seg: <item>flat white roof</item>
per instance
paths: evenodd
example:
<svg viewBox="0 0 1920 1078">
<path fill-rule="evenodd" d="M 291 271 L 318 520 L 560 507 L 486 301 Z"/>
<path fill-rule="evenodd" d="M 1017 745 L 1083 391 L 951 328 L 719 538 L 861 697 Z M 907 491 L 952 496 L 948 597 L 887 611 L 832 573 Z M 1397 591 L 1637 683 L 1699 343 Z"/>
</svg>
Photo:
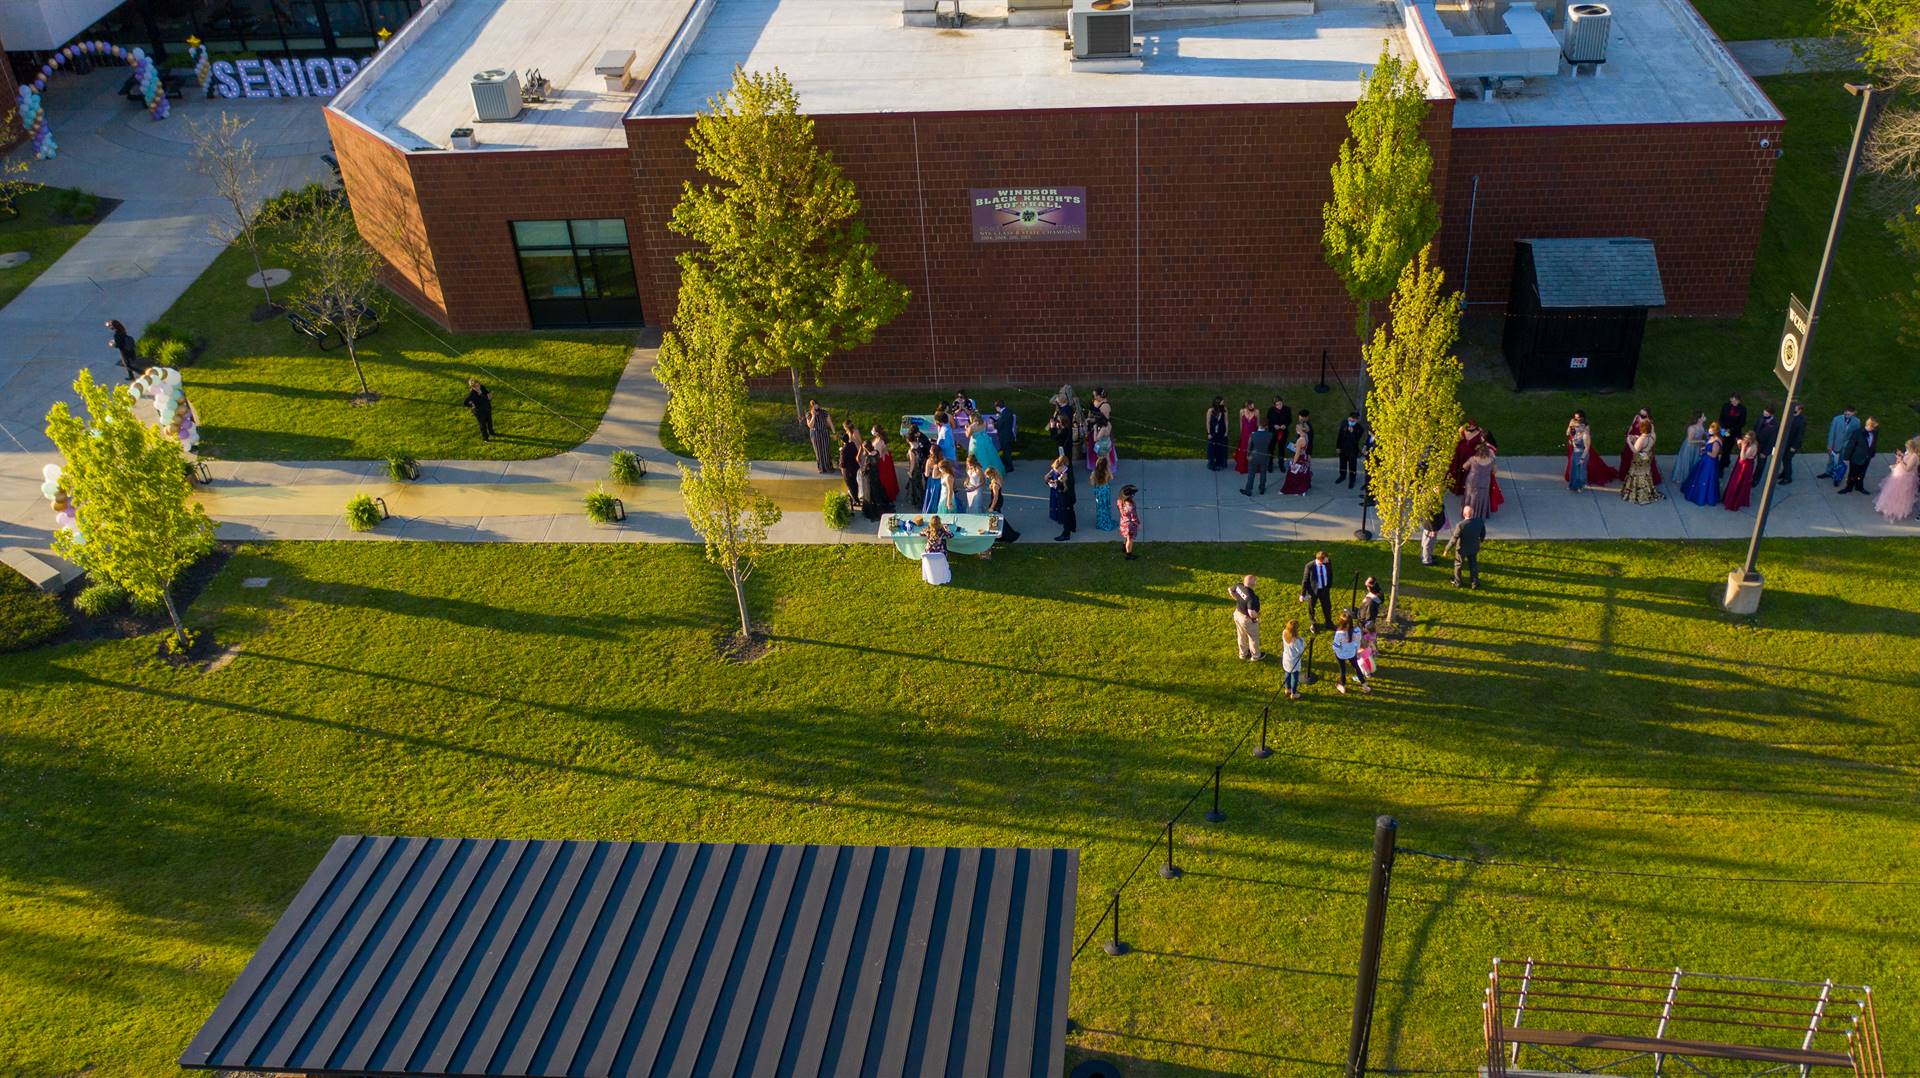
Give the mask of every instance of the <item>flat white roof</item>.
<svg viewBox="0 0 1920 1078">
<path fill-rule="evenodd" d="M 972 19 L 964 30 L 903 25 L 901 0 L 712 0 L 714 6 L 683 60 L 665 75 L 665 87 L 648 87 L 646 115 L 691 115 L 728 87 L 736 64 L 755 71 L 777 67 L 793 81 L 804 110 L 814 114 L 996 110 L 1218 104 L 1352 101 L 1386 41 L 1397 55 L 1407 55 L 1406 42 L 1391 10 L 1374 0 L 1320 0 L 1319 10 L 1295 15 L 1244 14 L 1201 22 L 1139 21 L 1135 35 L 1144 39 L 1143 70 L 1101 73 L 1074 70 L 1059 27 L 1010 25 L 1002 18 Z M 984 5 L 962 3 L 970 15 Z"/>
<path fill-rule="evenodd" d="M 1781 115 L 1685 0 L 1605 0 L 1612 13 L 1607 59 L 1592 76 L 1575 76 L 1562 59 L 1559 75 L 1529 79 L 1522 90 L 1484 101 L 1468 86 L 1456 84 L 1455 128 L 1775 120 Z"/>
<path fill-rule="evenodd" d="M 693 0 L 436 0 L 383 49 L 374 66 L 333 107 L 407 150 L 431 147 L 448 148 L 453 128 L 473 126 L 481 150 L 624 147 L 623 119 L 637 92 L 696 2 Z M 514 122 L 475 123 L 470 84 L 474 72 L 503 67 L 521 73 L 535 68 L 552 84 L 547 103 L 529 105 Z M 623 92 L 609 91 L 594 65 L 605 51 L 634 51 L 632 88 Z"/>
</svg>

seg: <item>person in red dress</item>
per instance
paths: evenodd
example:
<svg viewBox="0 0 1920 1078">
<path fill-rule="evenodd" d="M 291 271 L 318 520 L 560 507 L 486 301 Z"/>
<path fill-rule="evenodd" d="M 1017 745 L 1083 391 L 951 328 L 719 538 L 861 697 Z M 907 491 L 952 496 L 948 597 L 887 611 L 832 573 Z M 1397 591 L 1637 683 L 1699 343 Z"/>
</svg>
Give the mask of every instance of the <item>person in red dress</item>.
<svg viewBox="0 0 1920 1078">
<path fill-rule="evenodd" d="M 1246 400 L 1239 414 L 1239 435 L 1234 456 L 1236 472 L 1245 476 L 1249 470 L 1249 447 L 1253 432 L 1257 429 L 1261 415 L 1255 408 L 1252 400 Z"/>
<path fill-rule="evenodd" d="M 1456 496 L 1464 493 L 1467 464 L 1477 453 L 1480 447 L 1486 443 L 1485 433 L 1472 418 L 1460 429 L 1460 433 L 1449 469 L 1449 488 Z"/>
<path fill-rule="evenodd" d="M 1750 496 L 1757 464 L 1758 450 L 1757 437 L 1750 430 L 1737 442 L 1737 456 L 1728 477 L 1722 503 L 1727 510 L 1736 511 L 1746 508 L 1750 503 Z"/>
</svg>

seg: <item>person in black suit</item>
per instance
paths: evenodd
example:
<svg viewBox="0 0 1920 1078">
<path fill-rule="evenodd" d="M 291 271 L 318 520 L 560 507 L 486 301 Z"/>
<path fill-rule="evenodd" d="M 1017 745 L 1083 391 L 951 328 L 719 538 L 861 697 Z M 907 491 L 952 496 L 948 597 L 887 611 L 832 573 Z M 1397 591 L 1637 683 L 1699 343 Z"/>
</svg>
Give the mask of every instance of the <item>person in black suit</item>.
<svg viewBox="0 0 1920 1078">
<path fill-rule="evenodd" d="M 1315 622 L 1317 627 L 1330 630 L 1334 627 L 1331 606 L 1331 587 L 1332 581 L 1330 559 L 1325 551 L 1319 551 L 1305 567 L 1301 587 L 1301 601 L 1307 605 L 1309 620 L 1313 620 L 1313 610 L 1316 603 L 1320 606 L 1325 624 Z"/>
<path fill-rule="evenodd" d="M 1280 396 L 1276 395 L 1272 406 L 1267 409 L 1266 422 L 1268 428 L 1277 432 L 1270 447 L 1269 470 L 1276 470 L 1280 464 L 1279 457 L 1285 449 L 1285 432 L 1292 430 L 1293 412 Z"/>
<path fill-rule="evenodd" d="M 1257 428 L 1253 433 L 1249 444 L 1247 481 L 1241 490 L 1242 495 L 1251 497 L 1254 492 L 1253 488 L 1257 476 L 1260 495 L 1266 492 L 1267 480 L 1273 465 L 1275 448 L 1283 439 L 1280 428 Z"/>
<path fill-rule="evenodd" d="M 1801 449 L 1807 424 L 1804 403 L 1796 402 L 1784 430 L 1783 448 L 1780 454 L 1780 473 L 1779 484 L 1789 484 L 1793 482 L 1793 458 Z"/>
<path fill-rule="evenodd" d="M 1780 426 L 1777 418 L 1769 407 L 1763 407 L 1754 428 L 1758 456 L 1754 473 L 1754 488 L 1757 492 L 1764 482 L 1771 457 L 1775 450 L 1780 432 Z"/>
<path fill-rule="evenodd" d="M 1869 416 L 1862 427 L 1853 432 L 1842 455 L 1847 465 L 1846 481 L 1841 493 L 1851 492 L 1872 493 L 1864 487 L 1864 479 L 1873 458 L 1877 452 L 1877 419 Z"/>
<path fill-rule="evenodd" d="M 1748 412 L 1737 393 L 1731 394 L 1719 413 L 1719 425 L 1728 432 L 1727 437 L 1730 441 L 1737 441 L 1741 438 L 1747 418 Z"/>
<path fill-rule="evenodd" d="M 483 441 L 491 440 L 493 434 L 492 411 L 490 394 L 486 387 L 475 377 L 468 380 L 469 391 L 463 401 L 463 406 L 470 410 L 475 418 Z"/>
<path fill-rule="evenodd" d="M 1053 541 L 1067 541 L 1077 529 L 1076 498 L 1074 475 L 1075 469 L 1070 459 L 1064 454 L 1055 460 L 1046 480 L 1050 493 L 1050 517 L 1061 524 L 1062 532 Z"/>
<path fill-rule="evenodd" d="M 1350 490 L 1354 487 L 1359 475 L 1361 458 L 1366 439 L 1366 430 L 1357 411 L 1351 412 L 1337 433 L 1336 445 L 1339 469 L 1334 483 L 1345 482 Z"/>
<path fill-rule="evenodd" d="M 1477 557 L 1486 536 L 1485 522 L 1477 518 L 1471 506 L 1463 506 L 1462 511 L 1462 520 L 1454 530 L 1448 545 L 1448 551 L 1454 555 L 1453 585 L 1463 587 L 1462 576 L 1463 567 L 1467 571 L 1469 582 L 1463 585 L 1475 590 L 1479 587 Z"/>
</svg>

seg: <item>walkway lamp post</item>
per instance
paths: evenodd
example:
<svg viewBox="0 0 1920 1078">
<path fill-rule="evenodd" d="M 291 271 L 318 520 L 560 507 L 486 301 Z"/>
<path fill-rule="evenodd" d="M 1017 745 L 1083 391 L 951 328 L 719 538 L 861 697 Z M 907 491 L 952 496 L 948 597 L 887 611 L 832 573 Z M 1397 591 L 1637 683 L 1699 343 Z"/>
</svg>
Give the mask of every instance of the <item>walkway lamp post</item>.
<svg viewBox="0 0 1920 1078">
<path fill-rule="evenodd" d="M 1847 84 L 1846 91 L 1860 98 L 1860 107 L 1830 226 L 1810 301 L 1803 310 L 1796 297 L 1792 301 L 1776 358 L 1775 371 L 1787 388 L 1780 415 L 1782 426 L 1789 421 L 1810 350 L 1866 138 L 1889 95 L 1869 85 Z M 1743 568 L 1730 572 L 1721 606 L 1730 613 L 1746 615 L 1757 612 L 1763 588 L 1763 579 L 1757 568 L 1758 554 L 1774 496 L 1779 472 L 1777 451 L 1767 457 L 1769 463 Z"/>
</svg>

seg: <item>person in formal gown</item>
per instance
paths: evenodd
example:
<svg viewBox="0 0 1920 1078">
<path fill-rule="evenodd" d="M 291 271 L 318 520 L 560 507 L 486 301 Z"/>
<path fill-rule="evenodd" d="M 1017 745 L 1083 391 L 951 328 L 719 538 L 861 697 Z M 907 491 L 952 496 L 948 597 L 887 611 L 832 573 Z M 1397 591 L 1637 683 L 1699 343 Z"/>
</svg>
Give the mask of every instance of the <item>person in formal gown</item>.
<svg viewBox="0 0 1920 1078">
<path fill-rule="evenodd" d="M 1891 472 L 1882 482 L 1874 500 L 1874 509 L 1888 522 L 1898 522 L 1914 517 L 1916 497 L 1920 492 L 1920 437 L 1910 438 L 1903 448 L 1897 449 Z"/>
<path fill-rule="evenodd" d="M 984 513 L 990 496 L 985 470 L 979 460 L 969 460 L 965 467 L 961 489 L 965 493 L 958 501 L 960 511 L 971 513 Z"/>
<path fill-rule="evenodd" d="M 849 497 L 854 503 L 861 502 L 860 485 L 860 451 L 858 441 L 850 427 L 842 430 L 838 461 L 839 469 Z"/>
<path fill-rule="evenodd" d="M 1629 472 L 1635 452 L 1633 447 L 1640 435 L 1653 433 L 1654 425 L 1648 409 L 1642 408 L 1636 414 L 1630 424 L 1624 440 L 1618 473 L 1623 477 Z M 1649 462 L 1649 471 L 1653 484 L 1657 487 L 1663 480 L 1657 457 Z"/>
<path fill-rule="evenodd" d="M 1249 470 L 1249 456 L 1251 440 L 1259 422 L 1259 413 L 1252 400 L 1248 398 L 1239 412 L 1239 434 L 1234 455 L 1235 470 L 1244 476 Z"/>
<path fill-rule="evenodd" d="M 956 434 L 951 417 L 942 405 L 933 415 L 933 427 L 931 438 L 943 459 L 956 462 L 960 459 L 958 453 L 963 435 Z"/>
<path fill-rule="evenodd" d="M 967 443 L 969 455 L 983 467 L 1004 473 L 1004 462 L 1000 455 L 998 447 L 984 420 L 980 416 L 975 416 L 967 429 Z"/>
<path fill-rule="evenodd" d="M 1117 453 L 1113 431 L 1113 424 L 1104 414 L 1096 412 L 1090 420 L 1089 445 L 1090 452 L 1089 465 L 1090 472 L 1097 463 L 1105 461 L 1110 474 L 1117 474 Z"/>
<path fill-rule="evenodd" d="M 1575 492 L 1581 491 L 1587 486 L 1588 462 L 1592 452 L 1591 432 L 1583 411 L 1575 411 L 1566 430 L 1566 465 L 1564 474 L 1569 490 Z"/>
<path fill-rule="evenodd" d="M 1091 475 L 1090 484 L 1093 492 L 1095 512 L 1094 527 L 1100 531 L 1115 531 L 1119 525 L 1110 471 L 1105 460 L 1097 460 Z"/>
<path fill-rule="evenodd" d="M 834 456 L 832 446 L 833 424 L 829 413 L 816 399 L 808 403 L 806 426 L 814 453 L 817 470 L 823 474 L 830 474 L 834 469 Z"/>
<path fill-rule="evenodd" d="M 1475 420 L 1469 419 L 1459 432 L 1449 469 L 1449 488 L 1455 495 L 1464 495 L 1468 462 L 1474 458 L 1480 448 L 1486 444 L 1486 436 Z"/>
<path fill-rule="evenodd" d="M 1737 511 L 1746 507 L 1752 502 L 1750 497 L 1757 467 L 1758 452 L 1757 437 L 1753 432 L 1747 432 L 1734 443 L 1733 461 L 1722 498 L 1722 504 L 1728 511 Z"/>
<path fill-rule="evenodd" d="M 931 444 L 923 432 L 915 428 L 908 436 L 908 459 L 906 467 L 906 482 L 898 501 L 910 511 L 917 507 L 924 511 L 927 488 L 929 455 L 932 449 Z"/>
<path fill-rule="evenodd" d="M 1683 483 L 1683 494 L 1688 501 L 1696 505 L 1707 506 L 1717 504 L 1719 499 L 1719 471 L 1725 444 L 1715 423 L 1708 423 L 1705 428 L 1706 438 L 1701 454 Z"/>
<path fill-rule="evenodd" d="M 1073 464 L 1067 455 L 1063 454 L 1056 458 L 1045 480 L 1049 493 L 1049 517 L 1061 525 L 1061 532 L 1054 541 L 1067 541 L 1077 529 L 1076 495 Z"/>
<path fill-rule="evenodd" d="M 1677 448 L 1672 474 L 1683 486 L 1692 473 L 1693 466 L 1703 452 L 1706 442 L 1707 423 L 1704 412 L 1694 412 L 1692 422 L 1687 426 L 1681 445 Z"/>
<path fill-rule="evenodd" d="M 1494 501 L 1496 454 L 1491 446 L 1482 444 L 1466 465 L 1463 486 L 1463 503 L 1473 508 L 1476 515 L 1484 519 L 1490 516 L 1497 508 Z"/>
<path fill-rule="evenodd" d="M 1648 504 L 1658 501 L 1662 496 L 1658 489 L 1658 480 L 1654 477 L 1653 464 L 1656 436 L 1649 421 L 1641 426 L 1629 444 L 1632 454 L 1621 487 L 1621 499 L 1632 504 Z"/>
<path fill-rule="evenodd" d="M 1312 468 L 1304 431 L 1298 431 L 1296 435 L 1291 456 L 1286 465 L 1286 473 L 1279 490 L 1282 495 L 1304 495 L 1310 492 L 1312 481 Z"/>
<path fill-rule="evenodd" d="M 1226 468 L 1228 439 L 1228 415 L 1224 398 L 1215 396 L 1204 417 L 1204 427 L 1208 469 L 1217 471 Z"/>
<path fill-rule="evenodd" d="M 1005 504 L 1004 476 L 996 472 L 988 471 L 987 476 L 990 495 L 986 512 L 1000 516 L 1001 530 L 995 541 L 996 545 L 1002 543 L 1011 543 L 1019 540 L 1020 534 L 1006 517 Z"/>
<path fill-rule="evenodd" d="M 1134 547 L 1141 534 L 1141 528 L 1137 505 L 1137 488 L 1132 485 L 1122 487 L 1117 499 L 1117 505 L 1119 516 L 1119 530 L 1124 546 L 1124 557 L 1128 560 L 1135 560 Z"/>
<path fill-rule="evenodd" d="M 879 492 L 886 504 L 890 507 L 897 502 L 899 494 L 899 481 L 889 443 L 878 425 L 873 425 L 869 432 L 869 449 L 874 454 L 875 468 L 879 483 Z"/>
</svg>

